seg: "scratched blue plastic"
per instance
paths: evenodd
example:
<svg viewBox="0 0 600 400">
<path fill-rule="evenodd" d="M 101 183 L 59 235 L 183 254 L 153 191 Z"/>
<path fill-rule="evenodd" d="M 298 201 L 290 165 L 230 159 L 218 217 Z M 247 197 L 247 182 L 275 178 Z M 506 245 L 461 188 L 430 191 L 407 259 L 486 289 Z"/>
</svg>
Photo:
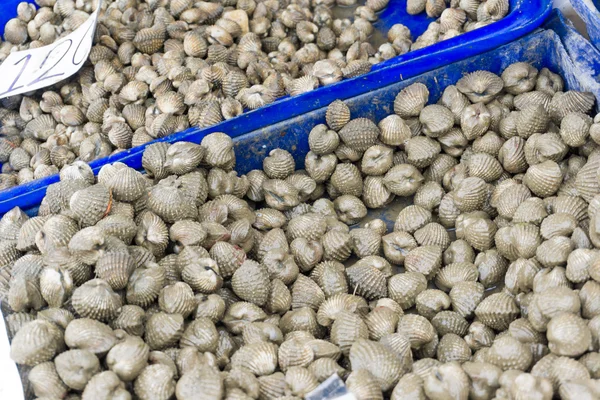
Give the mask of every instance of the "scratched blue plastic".
<svg viewBox="0 0 600 400">
<path fill-rule="evenodd" d="M 336 99 L 346 99 L 376 90 L 399 81 L 497 47 L 534 30 L 546 19 L 551 10 L 551 0 L 510 0 L 511 11 L 504 19 L 482 28 L 410 53 L 389 60 L 374 67 L 372 72 L 359 77 L 343 81 L 299 96 L 283 98 L 267 106 L 205 129 L 192 128 L 159 140 L 172 142 L 191 137 L 202 137 L 209 133 L 217 131 L 227 132 L 230 136 L 235 137 L 260 129 L 265 129 L 272 125 L 323 107 Z M 40 202 L 48 185 L 59 180 L 56 175 L 0 192 L 0 215 L 17 204 L 24 208 L 28 208 Z M 406 0 L 391 0 L 388 6 L 380 15 L 380 19 L 375 26 L 385 32 L 395 23 L 401 22 L 408 26 L 415 37 L 423 33 L 431 20 L 424 15 L 410 16 L 405 13 Z M 97 161 L 90 164 L 96 172 L 105 164 L 123 160 L 143 151 L 144 146 L 140 146 Z M 14 16 L 18 0 L 0 0 L 0 28 L 9 18 Z"/>
<path fill-rule="evenodd" d="M 600 49 L 600 0 L 570 0 L 572 6 L 585 23 L 590 40 L 596 47 Z"/>
<path fill-rule="evenodd" d="M 600 100 L 600 84 L 588 72 L 592 60 L 582 63 L 573 61 L 572 55 L 576 57 L 577 37 L 583 49 L 590 44 L 580 36 L 569 37 L 570 52 L 566 50 L 563 42 L 571 32 L 566 29 L 557 14 L 545 26 L 554 26 L 558 31 L 546 29 L 529 35 L 522 39 L 488 52 L 423 74 L 346 100 L 354 117 L 365 117 L 379 120 L 393 112 L 393 101 L 397 93 L 403 88 L 415 82 L 422 82 L 430 88 L 430 101 L 435 103 L 446 86 L 454 83 L 465 74 L 480 69 L 490 70 L 499 73 L 510 64 L 520 61 L 529 62 L 539 68 L 546 67 L 564 77 L 567 88 L 592 92 Z M 289 119 L 234 138 L 238 173 L 244 173 L 262 166 L 262 160 L 270 150 L 277 147 L 286 149 L 294 155 L 299 169 L 304 166 L 304 157 L 308 150 L 307 136 L 310 130 L 315 124 L 324 123 L 325 107 Z M 1 214 L 18 205 L 32 214 L 45 194 L 45 187 L 37 189 L 0 202 Z M 141 152 L 134 152 L 126 155 L 121 161 L 137 169 L 141 169 Z M 205 135 L 204 131 L 184 134 L 180 139 L 199 143 Z M 596 59 L 594 63 L 600 63 L 600 59 Z"/>
</svg>

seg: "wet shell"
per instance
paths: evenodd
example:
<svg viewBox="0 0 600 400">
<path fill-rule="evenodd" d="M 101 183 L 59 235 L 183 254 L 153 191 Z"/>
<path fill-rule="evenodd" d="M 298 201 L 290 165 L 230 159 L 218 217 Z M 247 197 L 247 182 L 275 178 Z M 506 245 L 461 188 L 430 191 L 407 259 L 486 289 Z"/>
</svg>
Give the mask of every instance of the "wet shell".
<svg viewBox="0 0 600 400">
<path fill-rule="evenodd" d="M 72 302 L 73 307 L 78 314 L 85 318 L 92 318 L 102 321 L 106 321 L 115 318 L 122 303 L 120 296 L 114 292 L 108 283 L 101 279 L 92 279 L 73 291 Z"/>
<path fill-rule="evenodd" d="M 394 112 L 398 115 L 403 118 L 418 117 L 428 100 L 429 96 L 429 90 L 423 83 L 415 83 L 403 89 L 396 97 L 394 101 Z"/>
<path fill-rule="evenodd" d="M 585 322 L 582 318 L 572 314 L 563 313 L 551 319 L 547 328 L 548 345 L 552 353 L 563 356 L 577 357 L 589 349 L 591 345 L 591 333 Z"/>
<path fill-rule="evenodd" d="M 258 376 L 270 375 L 274 372 L 277 366 L 277 345 L 271 343 L 259 342 L 243 346 L 232 356 L 231 361 L 232 367 L 243 367 L 248 369 L 249 371 Z"/>
<path fill-rule="evenodd" d="M 558 189 L 562 181 L 563 176 L 558 165 L 553 161 L 549 160 L 536 165 L 530 166 L 525 175 L 523 181 L 532 192 L 541 197 L 548 197 L 555 193 Z"/>
<path fill-rule="evenodd" d="M 491 182 L 497 180 L 501 176 L 504 171 L 502 166 L 498 160 L 492 156 L 486 153 L 475 153 L 470 156 L 468 164 L 469 170 L 469 176 L 478 177 L 482 179 L 486 182 Z"/>
<path fill-rule="evenodd" d="M 408 162 L 418 168 L 426 168 L 432 164 L 441 150 L 439 142 L 424 136 L 416 136 L 405 142 L 405 148 L 408 158 Z"/>
<path fill-rule="evenodd" d="M 263 161 L 263 169 L 269 178 L 274 179 L 284 179 L 294 172 L 295 168 L 295 163 L 290 153 L 284 150 L 276 149 L 271 151 L 267 157 Z"/>
<path fill-rule="evenodd" d="M 404 232 L 413 233 L 427 224 L 431 222 L 432 216 L 430 211 L 418 206 L 411 205 L 405 208 L 399 213 L 394 226 L 394 231 L 402 231 Z"/>
<path fill-rule="evenodd" d="M 308 140 L 310 149 L 316 154 L 321 155 L 327 154 L 332 152 L 338 147 L 340 139 L 337 133 L 333 130 L 328 130 L 326 125 L 321 124 L 317 125 L 310 131 Z"/>
<path fill-rule="evenodd" d="M 153 26 L 155 27 L 146 28 L 141 30 L 137 33 L 133 39 L 133 43 L 138 50 L 148 54 L 152 54 L 156 52 L 161 49 L 164 43 L 166 36 L 166 31 L 164 26 L 158 25 Z"/>
<path fill-rule="evenodd" d="M 95 224 L 101 219 L 109 213 L 112 201 L 112 194 L 104 185 L 98 184 L 75 192 L 71 198 L 70 203 L 70 208 L 83 226 L 90 226 Z"/>
<path fill-rule="evenodd" d="M 471 351 L 462 337 L 452 333 L 448 333 L 442 337 L 437 349 L 437 359 L 443 363 L 456 362 L 462 363 L 469 360 L 471 356 Z"/>
<path fill-rule="evenodd" d="M 497 330 L 506 330 L 510 324 L 519 314 L 519 309 L 512 298 L 507 294 L 503 292 L 495 293 L 481 301 L 474 312 L 478 319 L 486 325 Z"/>
<path fill-rule="evenodd" d="M 232 288 L 235 294 L 239 296 L 242 300 L 248 301 L 257 305 L 262 306 L 267 302 L 270 290 L 270 285 L 268 273 L 260 264 L 250 260 L 246 260 L 234 273 L 231 280 Z"/>
<path fill-rule="evenodd" d="M 399 360 L 393 352 L 385 346 L 379 343 L 363 339 L 358 339 L 352 346 L 350 350 L 350 361 L 353 370 L 357 370 L 364 369 L 370 371 L 379 384 L 382 391 L 386 391 L 392 388 L 396 384 L 399 377 L 403 371 Z"/>
<path fill-rule="evenodd" d="M 440 137 L 449 131 L 454 126 L 454 116 L 450 110 L 443 106 L 439 105 L 428 105 L 422 109 L 419 115 L 419 119 L 422 125 L 423 133 L 428 136 L 434 138 Z"/>
<path fill-rule="evenodd" d="M 454 263 L 444 267 L 437 273 L 434 281 L 437 287 L 446 291 L 450 291 L 453 287 L 455 285 L 461 282 L 466 282 L 470 281 L 473 282 L 477 281 L 478 275 L 478 271 L 474 264 L 468 263 Z"/>
<path fill-rule="evenodd" d="M 158 398 L 165 399 L 171 397 L 175 391 L 175 379 L 176 372 L 168 366 L 163 364 L 154 364 L 144 368 L 134 383 L 134 391 L 141 399 L 148 398 Z"/>
<path fill-rule="evenodd" d="M 357 294 L 364 297 L 369 300 L 387 297 L 387 287 L 385 277 L 379 270 L 369 265 L 356 265 L 346 269 L 346 273 L 351 290 Z"/>
<path fill-rule="evenodd" d="M 350 121 L 339 130 L 339 135 L 342 142 L 349 146 L 349 147 L 358 151 L 364 151 L 372 145 L 374 145 L 380 133 L 379 128 L 371 120 L 364 118 L 357 118 Z"/>
<path fill-rule="evenodd" d="M 438 246 L 431 245 L 427 246 L 423 246 L 410 250 L 406 256 L 404 261 L 404 265 L 407 271 L 422 273 L 428 279 L 432 279 L 436 274 L 440 268 L 442 263 L 442 249 Z"/>
<path fill-rule="evenodd" d="M 444 251 L 450 245 L 451 241 L 447 231 L 442 225 L 435 223 L 430 223 L 414 232 L 414 237 L 418 244 L 422 246 L 426 246 L 433 245 L 441 247 Z"/>
<path fill-rule="evenodd" d="M 435 330 L 431 324 L 425 317 L 414 314 L 406 314 L 400 319 L 397 332 L 404 334 L 410 342 L 412 350 L 418 349 L 425 345 L 433 341 L 435 337 L 437 337 Z"/>
<path fill-rule="evenodd" d="M 39 397 L 47 396 L 50 397 L 56 397 L 60 398 L 66 396 L 68 389 L 58 376 L 54 363 L 50 362 L 46 362 L 38 365 L 31 369 L 28 375 L 29 381 L 33 387 L 34 393 Z"/>
<path fill-rule="evenodd" d="M 190 204 L 187 198 L 179 187 L 179 183 L 174 175 L 159 182 L 150 192 L 148 196 L 148 208 L 167 223 L 173 223 L 182 219 L 192 219 L 196 217 L 197 211 L 194 204 Z"/>
<path fill-rule="evenodd" d="M 127 288 L 126 298 L 128 303 L 144 307 L 146 307 L 152 303 L 157 297 L 166 280 L 166 272 L 163 266 L 150 262 L 143 267 L 136 269 L 131 276 Z"/>
<path fill-rule="evenodd" d="M 107 355 L 106 360 L 108 368 L 117 374 L 122 381 L 131 381 L 135 379 L 146 366 L 150 351 L 148 345 L 145 344 L 141 338 L 129 336 L 122 342 L 117 344 L 111 349 Z"/>
<path fill-rule="evenodd" d="M 528 347 L 523 344 L 516 339 L 509 335 L 505 335 L 501 337 L 496 338 L 486 355 L 487 361 L 497 366 L 503 370 L 507 370 L 514 369 L 523 371 L 528 369 L 532 361 L 532 354 Z"/>
<path fill-rule="evenodd" d="M 87 350 L 78 350 L 77 349 L 67 351 L 58 355 L 55 360 L 56 369 L 62 381 L 70 388 L 76 390 L 83 390 L 94 375 L 100 372 L 100 364 L 96 355 Z"/>
<path fill-rule="evenodd" d="M 98 321 L 87 318 L 80 318 L 70 322 L 67 327 L 64 334 L 65 342 L 70 349 L 76 349 L 87 350 L 95 354 L 100 355 L 106 354 L 117 342 L 117 337 L 110 327 Z"/>
<path fill-rule="evenodd" d="M 564 92 L 557 92 L 553 97 L 549 107 L 552 118 L 558 121 L 564 118 L 567 114 L 575 112 L 585 114 L 589 113 L 595 102 L 594 96 L 589 92 L 568 91 Z"/>
<path fill-rule="evenodd" d="M 340 311 L 331 328 L 331 342 L 337 345 L 341 349 L 344 354 L 348 354 L 351 347 L 357 339 L 367 339 L 369 335 L 367 326 L 360 316 L 346 311 Z"/>
<path fill-rule="evenodd" d="M 192 289 L 186 284 L 182 282 L 177 282 L 171 285 L 165 286 L 160 292 L 158 300 L 159 306 L 161 310 L 167 313 L 176 313 L 186 317 L 194 311 L 196 307 L 196 301 Z"/>
<path fill-rule="evenodd" d="M 469 391 L 469 377 L 460 366 L 457 362 L 452 362 L 446 364 L 437 366 L 433 368 L 431 373 L 425 378 L 423 386 L 425 394 L 430 398 L 436 398 L 445 394 L 449 394 L 456 398 L 464 398 L 468 397 Z"/>
<path fill-rule="evenodd" d="M 96 265 L 95 270 L 98 277 L 106 281 L 111 288 L 115 290 L 124 289 L 127 285 L 129 278 L 135 269 L 136 267 L 135 263 L 132 257 L 125 253 L 114 252 L 112 253 L 107 253 L 100 257 Z"/>
<path fill-rule="evenodd" d="M 114 329 L 121 329 L 131 335 L 140 336 L 144 335 L 145 311 L 141 307 L 133 305 L 124 305 L 121 310 L 117 318 L 114 319 L 111 323 L 111 327 Z"/>
<path fill-rule="evenodd" d="M 383 252 L 387 260 L 395 264 L 403 264 L 406 255 L 409 251 L 417 246 L 417 241 L 408 233 L 406 232 L 396 231 L 382 237 L 382 242 Z"/>
<path fill-rule="evenodd" d="M 404 120 L 399 115 L 390 115 L 380 121 L 378 125 L 381 132 L 380 139 L 384 144 L 391 146 L 399 146 L 405 143 L 412 135 L 410 129 Z"/>
<path fill-rule="evenodd" d="M 527 63 L 515 63 L 506 68 L 503 72 L 501 76 L 504 82 L 505 91 L 514 95 L 518 95 L 533 90 L 537 80 L 538 70 Z M 507 13 L 508 9 L 504 2 L 496 0 L 485 6 L 488 13 L 495 19 L 501 18 Z"/>
<path fill-rule="evenodd" d="M 459 80 L 456 84 L 457 89 L 468 97 L 472 103 L 477 103 L 479 102 L 488 103 L 493 100 L 496 96 L 503 88 L 504 84 L 501 78 L 491 72 L 485 71 L 477 71 L 467 75 Z"/>
<path fill-rule="evenodd" d="M 468 212 L 478 210 L 482 208 L 487 198 L 488 189 L 484 180 L 477 177 L 469 177 L 464 179 L 459 183 L 454 192 L 454 203 L 459 210 L 463 212 Z"/>
<path fill-rule="evenodd" d="M 16 334 L 13 338 L 11 345 L 10 356 L 15 362 L 25 365 L 32 366 L 51 360 L 62 345 L 62 332 L 53 324 L 47 321 L 41 320 L 35 320 L 24 325 Z"/>
<path fill-rule="evenodd" d="M 233 143 L 230 137 L 223 133 L 217 132 L 208 135 L 202 139 L 201 146 L 207 149 L 204 159 L 205 162 L 214 167 L 222 168 L 228 170 L 232 168 L 235 164 L 235 156 L 233 150 Z"/>
<path fill-rule="evenodd" d="M 219 289 L 222 285 L 223 280 L 219 270 L 218 265 L 215 261 L 209 258 L 200 258 L 185 265 L 181 272 L 182 279 L 194 290 L 203 293 L 209 294 L 214 292 Z"/>
<path fill-rule="evenodd" d="M 145 328 L 145 340 L 151 350 L 158 350 L 170 347 L 176 344 L 184 333 L 184 324 L 183 317 L 179 314 L 170 314 L 159 312 L 154 314 L 147 320 Z"/>
</svg>

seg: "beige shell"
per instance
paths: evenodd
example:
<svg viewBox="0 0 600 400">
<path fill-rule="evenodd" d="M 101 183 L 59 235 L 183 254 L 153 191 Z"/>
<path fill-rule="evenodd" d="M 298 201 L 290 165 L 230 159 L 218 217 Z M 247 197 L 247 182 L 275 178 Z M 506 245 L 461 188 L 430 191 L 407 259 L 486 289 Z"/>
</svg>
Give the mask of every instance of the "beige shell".
<svg viewBox="0 0 600 400">
<path fill-rule="evenodd" d="M 523 371 L 528 369 L 532 361 L 532 355 L 529 348 L 516 339 L 509 335 L 503 335 L 503 336 L 496 338 L 486 355 L 486 358 L 488 362 L 497 366 L 503 370 L 515 369 Z"/>
<path fill-rule="evenodd" d="M 231 359 L 231 363 L 232 367 L 243 367 L 248 369 L 249 371 L 258 376 L 270 375 L 274 372 L 277 366 L 277 345 L 271 343 L 259 342 L 257 343 L 249 344 L 241 347 L 238 351 L 234 353 Z"/>
<path fill-rule="evenodd" d="M 380 132 L 379 128 L 371 120 L 364 118 L 357 118 L 352 120 L 351 120 L 340 129 L 338 133 L 342 142 L 349 146 L 351 148 L 358 151 L 364 151 L 371 146 L 375 144 Z"/>
<path fill-rule="evenodd" d="M 10 357 L 19 364 L 34 366 L 43 362 L 50 361 L 63 345 L 63 334 L 55 325 L 47 321 L 41 320 L 35 320 L 24 325 L 14 336 L 11 344 Z"/>
<path fill-rule="evenodd" d="M 117 337 L 110 327 L 98 321 L 87 318 L 79 318 L 70 322 L 67 327 L 64 334 L 65 342 L 70 349 L 76 349 L 87 350 L 95 354 L 100 355 L 106 354 L 117 342 Z"/>
<path fill-rule="evenodd" d="M 581 355 L 591 347 L 591 335 L 589 329 L 586 325 L 585 320 L 572 314 L 563 313 L 556 316 L 549 321 L 547 329 L 548 345 L 551 352 L 560 356 L 566 356 L 575 357 Z"/>
<path fill-rule="evenodd" d="M 405 143 L 412 135 L 410 129 L 404 120 L 399 115 L 389 115 L 380 121 L 378 125 L 379 129 L 381 130 L 380 139 L 383 143 L 389 146 L 399 146 Z"/>
<path fill-rule="evenodd" d="M 417 117 L 427 102 L 429 97 L 429 90 L 423 83 L 415 83 L 403 89 L 396 97 L 394 101 L 394 112 L 398 115 L 403 118 Z"/>
<path fill-rule="evenodd" d="M 415 300 L 416 302 L 416 308 L 419 314 L 431 320 L 437 313 L 450 307 L 451 301 L 447 294 L 440 290 L 434 289 L 427 289 L 418 294 Z"/>
<path fill-rule="evenodd" d="M 426 318 L 422 316 L 414 314 L 405 314 L 400 320 L 398 326 L 398 332 L 404 334 L 409 340 L 413 350 L 419 349 L 423 346 L 428 344 L 438 337 L 434 328 Z"/>
<path fill-rule="evenodd" d="M 423 246 L 415 248 L 409 251 L 404 260 L 404 265 L 407 271 L 412 272 L 417 272 L 424 275 L 428 279 L 432 279 L 441 267 L 442 261 L 442 249 L 438 246 L 433 246 Z"/>
<path fill-rule="evenodd" d="M 452 333 L 448 333 L 441 338 L 437 350 L 437 359 L 443 363 L 456 362 L 462 363 L 469 360 L 471 357 L 471 351 L 464 339 L 458 335 Z"/>
<path fill-rule="evenodd" d="M 144 368 L 134 383 L 134 392 L 141 398 L 149 398 L 153 397 L 164 398 L 169 398 L 175 393 L 175 379 L 176 371 L 173 371 L 169 366 L 162 364 L 154 364 Z"/>
<path fill-rule="evenodd" d="M 367 326 L 360 316 L 346 311 L 341 311 L 338 314 L 331 328 L 331 342 L 337 345 L 341 349 L 344 354 L 348 354 L 353 344 L 359 339 L 367 339 L 369 335 Z"/>
<path fill-rule="evenodd" d="M 424 399 L 425 395 L 423 387 L 423 380 L 417 375 L 413 373 L 407 373 L 401 377 L 398 383 L 394 389 L 391 395 L 391 400 L 397 400 L 406 398 L 417 399 Z"/>
<path fill-rule="evenodd" d="M 96 355 L 89 351 L 85 350 L 70 350 L 58 355 L 54 361 L 58 374 L 63 382 L 70 388 L 76 390 L 83 390 L 94 375 L 100 372 L 100 364 Z"/>
<path fill-rule="evenodd" d="M 336 100 L 329 105 L 327 109 L 326 116 L 327 125 L 335 131 L 339 131 L 343 127 L 350 121 L 350 111 L 347 105 L 343 102 L 339 100 Z"/>
<path fill-rule="evenodd" d="M 120 296 L 115 293 L 107 282 L 101 279 L 93 279 L 74 290 L 72 298 L 72 305 L 76 312 L 83 317 L 87 317 L 103 321 L 110 320 L 116 316 L 122 303 Z"/>
<path fill-rule="evenodd" d="M 513 299 L 507 294 L 503 292 L 496 293 L 482 300 L 474 311 L 478 319 L 486 325 L 494 329 L 501 330 L 507 329 L 509 325 L 519 315 L 519 310 Z"/>
<path fill-rule="evenodd" d="M 243 300 L 251 302 L 260 306 L 264 305 L 268 299 L 270 286 L 268 272 L 259 264 L 250 260 L 246 260 L 234 273 L 231 280 L 232 288 L 235 294 L 239 296 Z"/>
<path fill-rule="evenodd" d="M 392 388 L 397 382 L 399 376 L 403 371 L 402 366 L 399 360 L 393 352 L 385 346 L 379 343 L 363 339 L 359 339 L 354 343 L 350 349 L 350 361 L 353 370 L 365 369 L 371 372 L 380 386 L 382 391 L 386 391 Z"/>
<path fill-rule="evenodd" d="M 149 317 L 146 323 L 145 330 L 145 340 L 151 350 L 158 350 L 167 348 L 177 343 L 181 337 L 184 331 L 183 318 L 180 314 L 169 314 L 161 312 L 158 312 Z"/>
</svg>

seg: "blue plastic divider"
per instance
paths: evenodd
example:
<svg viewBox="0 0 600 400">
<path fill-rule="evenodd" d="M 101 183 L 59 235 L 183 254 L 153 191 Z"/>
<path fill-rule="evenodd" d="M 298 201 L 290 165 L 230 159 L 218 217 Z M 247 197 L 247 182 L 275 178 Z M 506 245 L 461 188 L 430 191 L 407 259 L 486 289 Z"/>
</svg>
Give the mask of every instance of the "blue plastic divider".
<svg viewBox="0 0 600 400">
<path fill-rule="evenodd" d="M 218 131 L 225 132 L 234 138 L 257 130 L 266 129 L 275 124 L 291 119 L 326 106 L 336 99 L 346 99 L 368 93 L 451 63 L 492 49 L 518 38 L 540 26 L 551 12 L 551 0 L 510 0 L 511 12 L 503 19 L 487 26 L 425 48 L 396 57 L 374 66 L 373 71 L 367 74 L 318 89 L 298 96 L 282 98 L 267 106 L 243 114 L 237 117 L 207 128 L 194 128 L 157 140 L 172 142 L 184 140 L 198 141 L 207 134 Z M 0 215 L 17 205 L 27 209 L 39 203 L 45 194 L 47 186 L 58 181 L 58 176 L 54 175 L 0 192 Z M 387 8 L 382 12 L 376 26 L 385 31 L 394 24 L 400 22 L 408 26 L 416 37 L 420 35 L 432 20 L 423 15 L 410 16 L 405 13 L 406 0 L 391 0 Z M 145 146 L 141 146 L 89 163 L 96 173 L 102 165 L 119 161 L 123 162 L 140 158 Z M 0 15 L 6 16 L 16 9 L 15 0 L 0 3 Z"/>
<path fill-rule="evenodd" d="M 570 0 L 570 2 L 577 13 L 586 24 L 586 29 L 591 41 L 596 47 L 600 49 L 600 0 Z"/>
</svg>

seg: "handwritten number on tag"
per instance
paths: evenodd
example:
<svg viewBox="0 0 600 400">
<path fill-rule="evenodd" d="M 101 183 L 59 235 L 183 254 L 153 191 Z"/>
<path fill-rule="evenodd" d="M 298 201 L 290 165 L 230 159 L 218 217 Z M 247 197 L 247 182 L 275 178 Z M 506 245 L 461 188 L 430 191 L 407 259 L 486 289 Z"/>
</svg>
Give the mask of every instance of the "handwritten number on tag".
<svg viewBox="0 0 600 400">
<path fill-rule="evenodd" d="M 25 61 L 18 74 L 9 87 L 5 92 L 1 93 L 0 92 L 0 96 L 2 96 L 14 90 L 20 89 L 24 85 L 16 86 L 17 82 L 21 76 L 28 64 L 31 57 L 31 55 L 29 54 L 22 58 L 14 64 L 15 66 L 24 61 L 25 59 Z"/>
<path fill-rule="evenodd" d="M 72 63 L 77 66 L 87 59 L 87 55 L 85 58 L 81 58 L 78 62 L 74 61 L 79 51 L 81 44 L 85 41 L 86 41 L 88 33 L 91 28 L 96 26 L 94 24 L 90 24 L 88 28 L 82 37 L 79 43 L 76 48 L 72 58 Z M 90 48 L 91 46 L 93 41 L 90 41 Z M 89 53 L 89 51 L 87 51 L 83 54 L 85 54 Z"/>
<path fill-rule="evenodd" d="M 66 51 L 62 55 L 53 65 L 40 76 L 36 79 L 29 83 L 28 86 L 32 85 L 45 80 L 59 76 L 64 75 L 64 73 L 60 73 L 48 76 L 47 75 L 64 57 L 70 49 L 72 45 L 72 40 L 68 39 L 52 49 L 46 56 L 44 60 L 40 66 L 40 69 L 43 68 L 50 55 L 59 47 L 64 44 L 68 44 Z"/>
</svg>

